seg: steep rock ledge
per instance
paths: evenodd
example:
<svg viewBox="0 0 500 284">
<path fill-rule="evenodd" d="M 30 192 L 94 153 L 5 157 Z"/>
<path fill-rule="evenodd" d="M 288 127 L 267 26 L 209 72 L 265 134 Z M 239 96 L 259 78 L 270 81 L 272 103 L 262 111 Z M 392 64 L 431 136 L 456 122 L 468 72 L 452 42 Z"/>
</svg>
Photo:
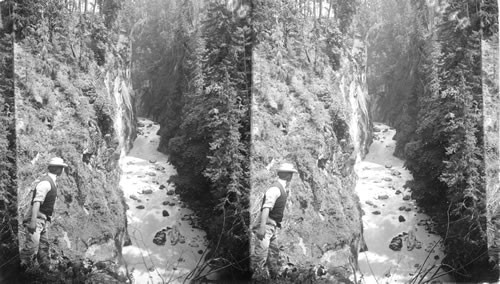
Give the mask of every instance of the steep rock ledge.
<svg viewBox="0 0 500 284">
<path fill-rule="evenodd" d="M 269 48 L 273 45 L 264 40 L 254 47 L 254 84 L 252 108 L 252 197 L 252 221 L 256 222 L 263 194 L 275 177 L 274 167 L 284 160 L 295 163 L 299 173 L 292 181 L 291 192 L 284 222 L 279 233 L 279 243 L 282 247 L 281 258 L 284 270 L 290 263 L 306 272 L 312 266 L 326 268 L 328 281 L 348 279 L 357 267 L 357 253 L 363 245 L 361 212 L 358 198 L 354 192 L 356 178 L 353 168 L 356 159 L 365 154 L 371 138 L 371 120 L 366 107 L 366 89 L 362 70 L 356 61 L 364 56 L 363 46 L 358 42 L 345 47 L 338 55 L 339 68 L 331 67 L 325 54 L 318 52 L 315 66 L 304 61 L 304 54 L 297 47 L 293 52 L 290 44 L 289 50 Z M 304 281 L 310 275 L 300 274 L 287 276 L 292 281 Z"/>
<path fill-rule="evenodd" d="M 490 263 L 495 267 L 492 270 L 497 272 L 492 278 L 498 278 L 498 274 L 500 261 L 500 209 L 499 175 L 500 145 L 500 112 L 499 107 L 500 103 L 499 90 L 499 73 L 498 32 L 488 39 L 481 40 L 482 62 L 482 72 L 484 115 L 485 162 L 486 176 L 486 190 L 487 198 L 486 202 L 487 212 L 487 235 L 489 258 Z"/>
<path fill-rule="evenodd" d="M 18 150 L 18 175 L 19 223 L 21 224 L 28 208 L 29 190 L 33 187 L 35 179 L 40 177 L 46 170 L 46 163 L 51 156 L 61 156 L 69 165 L 68 171 L 58 180 L 59 194 L 49 234 L 51 247 L 52 271 L 35 276 L 41 279 L 56 281 L 104 281 L 108 283 L 125 279 L 126 274 L 121 261 L 121 247 L 128 236 L 126 224 L 126 205 L 118 185 L 120 172 L 118 161 L 123 152 L 129 149 L 135 137 L 135 112 L 133 108 L 128 68 L 118 52 L 107 52 L 105 64 L 99 65 L 92 61 L 87 63 L 86 70 L 62 58 L 55 52 L 37 52 L 21 43 L 15 45 L 16 115 Z M 122 43 L 118 42 L 117 51 Z"/>
</svg>

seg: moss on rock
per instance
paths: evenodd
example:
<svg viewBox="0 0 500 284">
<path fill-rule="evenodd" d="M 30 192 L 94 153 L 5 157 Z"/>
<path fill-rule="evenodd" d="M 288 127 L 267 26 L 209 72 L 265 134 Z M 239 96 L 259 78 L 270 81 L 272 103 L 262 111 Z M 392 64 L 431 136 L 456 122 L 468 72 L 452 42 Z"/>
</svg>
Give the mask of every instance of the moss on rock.
<svg viewBox="0 0 500 284">
<path fill-rule="evenodd" d="M 290 27 L 288 36 L 283 34 L 282 27 L 276 26 L 259 34 L 253 52 L 254 83 L 252 109 L 252 158 L 251 185 L 252 223 L 256 224 L 263 194 L 276 178 L 275 168 L 282 161 L 292 162 L 298 170 L 291 184 L 291 191 L 278 241 L 281 248 L 282 282 L 309 283 L 299 281 L 339 281 L 348 279 L 357 265 L 357 254 L 362 242 L 362 227 L 359 200 L 354 192 L 356 178 L 353 168 L 356 158 L 364 154 L 369 143 L 371 122 L 364 103 L 366 92 L 357 59 L 349 55 L 358 54 L 363 58 L 363 51 L 347 34 L 335 45 L 320 38 L 330 36 L 336 24 L 327 20 L 300 19 L 295 22 L 300 27 Z M 338 64 L 332 65 L 326 51 L 336 47 Z M 321 265 L 328 271 L 337 269 L 335 273 L 320 277 L 314 271 Z M 260 15 L 273 8 L 271 4 L 259 3 L 256 14 Z M 290 263 L 299 273 L 287 273 Z M 297 38 L 292 32 L 306 36 Z M 284 41 L 288 43 L 286 49 L 281 45 Z"/>
<path fill-rule="evenodd" d="M 46 165 L 51 156 L 61 156 L 69 166 L 65 174 L 58 179 L 58 198 L 49 232 L 51 248 L 51 270 L 29 271 L 26 277 L 44 281 L 50 278 L 54 282 L 80 281 L 110 277 L 118 281 L 126 276 L 121 257 L 121 247 L 127 234 L 125 201 L 119 186 L 120 169 L 118 163 L 121 153 L 129 148 L 135 134 L 135 111 L 126 102 L 130 97 L 126 67 L 120 58 L 107 53 L 107 64 L 101 67 L 90 59 L 85 69 L 60 59 L 56 53 L 47 53 L 41 58 L 24 40 L 15 45 L 16 112 L 18 151 L 18 173 L 19 219 L 20 225 L 29 209 L 29 190 L 35 185 L 34 181 L 46 172 Z M 87 270 L 73 268 L 85 261 Z M 96 263 L 108 263 L 104 267 Z"/>
</svg>

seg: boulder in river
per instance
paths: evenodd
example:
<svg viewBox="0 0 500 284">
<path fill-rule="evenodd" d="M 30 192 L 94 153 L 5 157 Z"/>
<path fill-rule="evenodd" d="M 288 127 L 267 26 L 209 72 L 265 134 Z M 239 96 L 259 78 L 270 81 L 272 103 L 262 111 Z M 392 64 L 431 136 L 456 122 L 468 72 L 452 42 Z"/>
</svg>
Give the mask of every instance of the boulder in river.
<svg viewBox="0 0 500 284">
<path fill-rule="evenodd" d="M 142 190 L 142 194 L 152 194 L 153 192 L 153 190 L 151 189 L 144 189 L 146 190 Z"/>
<path fill-rule="evenodd" d="M 139 205 L 135 207 L 138 209 L 145 209 L 145 206 L 143 205 Z"/>
<path fill-rule="evenodd" d="M 386 165 L 385 164 L 385 168 L 390 168 L 388 169 L 392 168 L 392 165 L 388 165 L 390 164 Z"/>
<path fill-rule="evenodd" d="M 166 187 L 166 186 L 162 184 L 163 185 L 160 185 L 159 189 L 165 189 Z"/>
<path fill-rule="evenodd" d="M 403 242 L 402 241 L 401 237 L 397 236 L 398 237 L 394 237 L 391 241 L 389 248 L 395 251 L 400 251 L 402 247 Z"/>
<path fill-rule="evenodd" d="M 167 193 L 167 195 L 174 195 L 175 191 L 173 190 L 168 190 Z"/>
<path fill-rule="evenodd" d="M 166 241 L 166 229 L 162 229 L 162 230 L 156 233 L 154 238 L 153 241 L 156 245 L 165 245 Z"/>
<path fill-rule="evenodd" d="M 382 213 L 378 210 L 374 211 L 371 213 L 375 215 L 379 215 Z"/>
<path fill-rule="evenodd" d="M 169 201 L 164 201 L 162 204 L 166 206 L 169 205 Z"/>
<path fill-rule="evenodd" d="M 399 190 L 396 190 L 395 194 L 397 194 L 397 195 L 402 193 L 401 190 L 397 189 Z"/>
<path fill-rule="evenodd" d="M 154 163 L 158 162 L 157 161 L 153 159 L 154 160 L 149 160 L 149 162 L 154 164 Z"/>
<path fill-rule="evenodd" d="M 177 226 L 175 224 L 172 229 L 172 230 L 169 231 L 168 234 L 170 238 L 170 242 L 172 246 L 174 246 L 178 243 L 180 242 L 183 243 L 185 242 L 185 237 L 182 235 L 181 235 L 179 230 Z"/>
<path fill-rule="evenodd" d="M 411 196 L 409 195 L 405 195 L 404 197 L 403 195 L 403 200 L 407 201 L 411 199 Z"/>
<path fill-rule="evenodd" d="M 133 195 L 128 196 L 130 197 L 130 199 L 137 201 L 141 202 L 140 201 L 140 199 L 139 198 L 132 194 Z"/>
<path fill-rule="evenodd" d="M 401 174 L 402 173 L 398 171 L 393 169 L 392 171 L 391 169 L 391 175 L 394 176 L 400 176 Z"/>
<path fill-rule="evenodd" d="M 156 176 L 156 173 L 152 172 L 149 172 L 145 174 L 148 174 L 146 175 L 152 176 Z"/>
<path fill-rule="evenodd" d="M 372 206 L 374 206 L 374 203 L 372 201 L 368 200 L 364 202 L 367 203 L 365 204 Z"/>
<path fill-rule="evenodd" d="M 169 216 L 169 214 L 167 210 L 163 210 L 162 213 L 163 216 L 165 217 Z"/>
<path fill-rule="evenodd" d="M 383 200 L 385 200 L 389 198 L 389 196 L 387 195 L 380 195 L 379 194 L 378 199 Z"/>
<path fill-rule="evenodd" d="M 399 222 L 405 222 L 406 220 L 405 219 L 401 214 L 398 218 Z"/>
<path fill-rule="evenodd" d="M 404 206 L 400 206 L 398 209 L 401 211 L 405 211 L 406 207 Z"/>
<path fill-rule="evenodd" d="M 183 235 L 179 235 L 179 243 L 183 244 L 184 242 L 185 244 L 185 237 Z"/>
<path fill-rule="evenodd" d="M 392 181 L 392 179 L 388 177 L 384 177 L 383 180 L 388 182 Z"/>
<path fill-rule="evenodd" d="M 408 233 L 407 242 L 407 249 L 408 251 L 412 251 L 416 246 L 417 242 L 416 236 L 413 229 L 410 229 Z"/>
</svg>

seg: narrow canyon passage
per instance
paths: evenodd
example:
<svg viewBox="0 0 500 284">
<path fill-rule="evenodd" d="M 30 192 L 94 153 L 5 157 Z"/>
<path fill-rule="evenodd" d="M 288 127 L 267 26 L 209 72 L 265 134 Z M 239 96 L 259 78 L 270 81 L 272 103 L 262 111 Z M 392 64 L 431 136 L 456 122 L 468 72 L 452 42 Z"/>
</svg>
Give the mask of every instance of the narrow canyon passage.
<svg viewBox="0 0 500 284">
<path fill-rule="evenodd" d="M 411 189 L 403 187 L 406 181 L 412 179 L 411 174 L 404 167 L 404 161 L 393 156 L 395 142 L 392 138 L 396 131 L 384 124 L 374 123 L 374 140 L 365 159 L 356 165 L 356 170 L 359 179 L 356 188 L 364 213 L 363 217 L 364 235 L 368 250 L 359 254 L 358 260 L 364 283 L 401 283 L 406 282 L 419 273 L 422 274 L 432 267 L 439 265 L 444 256 L 442 243 L 439 236 L 433 232 L 433 224 L 428 215 L 424 215 L 411 197 Z M 428 279 L 434 274 L 435 268 L 426 275 Z M 451 279 L 440 277 L 443 282 Z M 441 269 L 436 275 L 443 273 Z"/>
<path fill-rule="evenodd" d="M 139 134 L 131 151 L 120 162 L 123 173 L 120 182 L 128 206 L 127 215 L 128 229 L 132 244 L 123 248 L 123 256 L 134 279 L 134 283 L 181 283 L 188 274 L 194 269 L 207 245 L 205 232 L 198 227 L 196 217 L 193 212 L 181 202 L 172 185 L 168 184 L 167 181 L 171 175 L 175 174 L 175 169 L 168 161 L 168 157 L 157 150 L 160 137 L 156 134 L 160 126 L 152 121 L 145 119 L 139 119 L 138 130 Z"/>
</svg>

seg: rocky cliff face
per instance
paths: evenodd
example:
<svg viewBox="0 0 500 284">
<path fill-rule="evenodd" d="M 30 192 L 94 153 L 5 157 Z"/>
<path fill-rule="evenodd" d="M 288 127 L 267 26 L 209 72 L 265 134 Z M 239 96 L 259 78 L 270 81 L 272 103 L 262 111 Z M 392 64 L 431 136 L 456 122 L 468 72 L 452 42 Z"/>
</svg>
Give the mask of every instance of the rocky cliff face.
<svg viewBox="0 0 500 284">
<path fill-rule="evenodd" d="M 498 84 L 499 80 L 498 33 L 487 40 L 482 40 L 481 44 L 482 52 L 482 73 L 484 109 L 484 124 L 485 154 L 486 182 L 488 231 L 487 235 L 490 261 L 496 265 L 497 272 L 500 261 L 499 249 L 500 247 L 500 211 L 499 180 L 500 138 L 500 114 L 499 109 L 500 101 Z"/>
<path fill-rule="evenodd" d="M 299 172 L 292 181 L 290 198 L 285 212 L 286 216 L 279 235 L 279 244 L 283 248 L 281 255 L 283 269 L 292 264 L 310 272 L 288 274 L 290 281 L 302 281 L 308 277 L 316 277 L 323 273 L 315 271 L 317 276 L 311 276 L 311 265 L 317 269 L 322 266 L 328 271 L 326 279 L 348 279 L 357 265 L 357 253 L 363 245 L 361 215 L 358 199 L 354 191 L 356 177 L 353 168 L 356 159 L 365 153 L 370 141 L 371 120 L 366 107 L 366 91 L 363 72 L 357 62 L 364 57 L 362 45 L 358 43 L 349 45 L 338 54 L 340 66 L 334 69 L 324 53 L 319 52 L 311 57 L 316 56 L 317 64 L 308 64 L 300 59 L 304 54 L 297 48 L 290 47 L 286 50 L 271 48 L 269 42 L 262 41 L 254 47 L 253 71 L 252 136 L 252 211 L 253 224 L 257 220 L 263 194 L 276 178 L 275 168 L 281 161 L 293 162 Z"/>
<path fill-rule="evenodd" d="M 135 137 L 135 113 L 133 107 L 128 67 L 118 53 L 107 52 L 105 56 L 105 64 L 99 65 L 92 61 L 86 62 L 85 67 L 46 49 L 39 52 L 20 43 L 15 45 L 16 113 L 18 156 L 18 179 L 19 221 L 21 225 L 29 207 L 29 191 L 34 185 L 34 181 L 45 173 L 48 160 L 53 156 L 61 156 L 69 165 L 69 169 L 58 179 L 59 193 L 53 220 L 49 230 L 52 262 L 51 271 L 39 271 L 37 275 L 27 276 L 54 282 L 75 281 L 93 281 L 111 283 L 125 278 L 125 269 L 121 261 L 121 247 L 127 239 L 126 208 L 122 193 L 118 186 L 120 171 L 118 164 L 121 155 L 129 148 Z"/>
</svg>

